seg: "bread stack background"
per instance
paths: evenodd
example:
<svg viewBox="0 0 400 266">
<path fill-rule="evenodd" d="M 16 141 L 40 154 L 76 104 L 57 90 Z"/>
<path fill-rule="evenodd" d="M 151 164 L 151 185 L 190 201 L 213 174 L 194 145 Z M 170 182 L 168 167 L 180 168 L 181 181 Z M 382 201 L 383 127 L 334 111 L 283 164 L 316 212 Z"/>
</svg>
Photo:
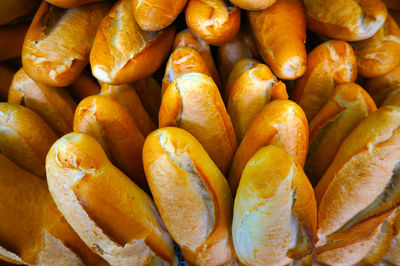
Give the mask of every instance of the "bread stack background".
<svg viewBox="0 0 400 266">
<path fill-rule="evenodd" d="M 16 0 L 0 2 L 0 265 L 344 265 L 400 265 L 400 1 L 378 0 L 114 0 Z"/>
</svg>

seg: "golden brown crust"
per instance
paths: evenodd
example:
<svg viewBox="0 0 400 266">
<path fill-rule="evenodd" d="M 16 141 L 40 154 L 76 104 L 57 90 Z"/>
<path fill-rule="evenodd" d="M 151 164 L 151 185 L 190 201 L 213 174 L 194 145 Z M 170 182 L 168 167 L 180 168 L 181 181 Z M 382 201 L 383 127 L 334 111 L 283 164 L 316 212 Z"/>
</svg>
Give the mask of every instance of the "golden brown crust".
<svg viewBox="0 0 400 266">
<path fill-rule="evenodd" d="M 45 0 L 56 6 L 64 8 L 73 8 L 77 7 L 91 3 L 103 1 L 105 0 Z"/>
<path fill-rule="evenodd" d="M 230 0 L 230 2 L 231 2 L 242 9 L 251 10 L 262 10 L 267 8 L 273 5 L 277 0 L 255 0 L 257 1 L 251 0 Z"/>
<path fill-rule="evenodd" d="M 32 80 L 27 74 L 22 67 L 14 76 L 9 92 L 8 98 L 8 102 L 14 104 L 20 104 L 25 106 L 39 114 L 52 128 L 57 135 L 61 136 L 72 131 L 74 112 L 75 112 L 76 104 L 74 101 L 64 88 L 59 88 L 48 86 L 42 83 Z"/>
<path fill-rule="evenodd" d="M 306 63 L 307 55 L 305 50 L 306 26 L 304 10 L 304 6 L 301 0 L 278 0 L 275 4 L 265 10 L 257 11 L 248 11 L 249 22 L 258 45 L 260 53 L 265 62 L 269 65 L 274 73 L 278 78 L 291 80 L 296 79 L 302 76 L 306 70 Z"/>
<path fill-rule="evenodd" d="M 188 131 L 196 137 L 203 146 L 218 167 L 222 173 L 226 173 L 228 169 L 237 145 L 234 129 L 219 92 L 211 77 L 198 73 L 188 73 L 172 82 L 166 91 L 162 99 L 159 116 L 159 127 L 174 126 L 180 127 Z"/>
<path fill-rule="evenodd" d="M 305 167 L 305 171 L 312 184 L 316 185 L 332 161 L 341 144 L 346 137 L 363 119 L 376 110 L 376 106 L 373 100 L 368 93 L 355 83 L 345 83 L 337 85 L 330 98 L 323 108 L 319 111 L 311 121 L 309 126 L 310 136 L 310 143 Z"/>
<path fill-rule="evenodd" d="M 292 157 L 281 148 L 274 145 L 270 145 L 261 148 L 252 156 L 244 169 L 235 200 L 232 231 L 234 247 L 241 262 L 246 265 L 285 265 L 305 257 L 313 253 L 317 218 L 317 209 L 312 187 L 301 167 L 295 163 Z"/>
<path fill-rule="evenodd" d="M 8 59 L 20 57 L 21 55 L 23 42 L 24 42 L 25 35 L 29 27 L 29 24 L 23 23 L 24 24 L 6 25 L 0 26 L 0 62 Z"/>
<path fill-rule="evenodd" d="M 233 258 L 231 247 L 232 246 L 230 233 L 232 214 L 232 199 L 228 184 L 225 178 L 198 141 L 187 131 L 174 127 L 166 127 L 153 132 L 146 140 L 143 150 L 143 161 L 150 188 L 154 197 L 156 205 L 165 224 L 174 240 L 181 246 L 183 255 L 188 262 L 197 265 L 220 265 L 230 262 Z"/>
<path fill-rule="evenodd" d="M 393 87 L 393 89 L 391 91 L 380 106 L 380 107 L 392 105 L 400 106 L 400 85 Z"/>
<path fill-rule="evenodd" d="M 296 81 L 295 87 L 293 93 L 293 98 L 303 109 L 309 121 L 313 118 L 318 111 L 322 108 L 329 98 L 336 85 L 345 82 L 355 82 L 357 75 L 357 64 L 355 54 L 353 49 L 347 42 L 332 40 L 323 43 L 315 48 L 308 54 L 307 63 L 307 69 L 305 74 L 300 79 Z"/>
<path fill-rule="evenodd" d="M 50 150 L 46 159 L 47 178 L 50 191 L 59 209 L 64 215 L 67 221 L 85 243 L 111 264 L 116 265 L 128 264 L 141 265 L 145 264 L 154 265 L 174 265 L 176 260 L 171 239 L 163 227 L 152 199 L 109 161 L 100 144 L 91 136 L 80 133 L 71 133 L 64 136 L 55 143 Z"/>
<path fill-rule="evenodd" d="M 102 146 L 111 161 L 115 164 L 138 185 L 145 189 L 147 185 L 142 164 L 142 149 L 144 142 L 144 138 L 126 109 L 118 102 L 108 97 L 99 95 L 95 95 L 86 98 L 80 102 L 75 112 L 74 123 L 73 127 L 75 132 L 80 132 L 88 134 L 95 138 Z"/>
<path fill-rule="evenodd" d="M 216 45 L 221 45 L 229 41 L 238 33 L 240 26 L 240 9 L 236 7 L 227 5 L 227 3 L 222 0 L 189 0 L 185 13 L 186 23 L 191 31 L 202 39 L 211 44 Z"/>
<path fill-rule="evenodd" d="M 384 100 L 387 96 L 392 90 L 394 86 L 400 85 L 400 65 L 394 69 L 394 70 L 383 76 L 366 80 L 364 87 L 374 100 L 377 105 L 379 106 Z"/>
<path fill-rule="evenodd" d="M 306 9 L 307 21 L 307 27 L 311 30 L 317 33 L 331 38 L 348 41 L 357 41 L 366 39 L 373 36 L 383 24 L 386 20 L 387 12 L 385 5 L 379 0 L 343 0 L 339 1 L 333 0 L 304 0 L 304 4 Z"/>
<path fill-rule="evenodd" d="M 132 10 L 136 21 L 141 29 L 148 31 L 157 31 L 167 27 L 173 22 L 186 5 L 187 0 L 176 0 L 172 1 L 168 0 L 132 0 Z"/>
<path fill-rule="evenodd" d="M 16 0 L 12 1 L 1 1 L 0 6 L 0 25 L 2 25 L 12 21 L 13 20 L 19 17 L 27 15 L 36 10 L 40 3 L 40 0 Z"/>
<path fill-rule="evenodd" d="M 303 167 L 305 160 L 308 147 L 308 124 L 303 110 L 294 102 L 287 100 L 275 100 L 266 105 L 264 108 L 254 120 L 238 148 L 236 152 L 231 166 L 228 180 L 233 194 L 235 195 L 243 170 L 249 160 L 257 150 L 264 146 L 273 144 L 282 148 L 293 157 L 296 163 Z"/>
<path fill-rule="evenodd" d="M 57 136 L 43 119 L 39 115 L 27 108 L 19 105 L 4 103 L 0 103 L 0 145 L 1 153 L 27 171 L 41 178 L 45 178 L 45 158 L 48 151 L 53 142 L 57 140 Z"/>
<path fill-rule="evenodd" d="M 119 0 L 113 7 L 109 13 L 105 16 L 100 25 L 90 54 L 90 61 L 93 74 L 100 81 L 111 84 L 127 84 L 147 77 L 154 73 L 161 65 L 167 56 L 171 48 L 175 32 L 175 25 L 158 32 L 150 32 L 142 31 L 139 26 L 135 21 L 132 11 L 131 0 Z"/>
<path fill-rule="evenodd" d="M 84 70 L 74 82 L 69 86 L 69 90 L 72 95 L 77 102 L 79 102 L 85 98 L 94 95 L 98 94 L 100 91 L 100 86 L 96 80 Z"/>
<path fill-rule="evenodd" d="M 9 89 L 13 79 L 13 77 L 16 72 L 13 68 L 4 63 L 0 63 L 0 100 L 3 101 L 7 100 Z"/>
<path fill-rule="evenodd" d="M 132 84 L 131 84 L 135 89 L 145 109 L 155 123 L 157 124 L 158 120 L 158 116 L 159 110 L 161 103 L 161 89 L 158 83 L 153 77 L 149 77 L 138 81 Z"/>
</svg>

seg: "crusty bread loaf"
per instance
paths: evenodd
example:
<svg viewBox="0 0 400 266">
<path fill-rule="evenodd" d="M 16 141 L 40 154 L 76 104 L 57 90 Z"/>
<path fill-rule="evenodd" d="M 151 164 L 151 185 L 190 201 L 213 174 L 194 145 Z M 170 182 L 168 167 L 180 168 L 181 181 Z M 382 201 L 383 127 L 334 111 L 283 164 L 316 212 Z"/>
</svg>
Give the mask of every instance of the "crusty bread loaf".
<svg viewBox="0 0 400 266">
<path fill-rule="evenodd" d="M 59 87 L 68 85 L 78 78 L 83 69 L 89 61 L 89 56 L 98 26 L 109 8 L 109 5 L 104 3 L 97 3 L 71 9 L 61 9 L 43 1 L 32 22 L 26 36 L 22 52 L 22 61 L 25 71 L 34 79 L 48 85 Z"/>
<path fill-rule="evenodd" d="M 268 67 L 263 64 L 256 64 L 251 68 L 243 72 L 234 82 L 228 99 L 227 109 L 233 124 L 238 143 L 242 140 L 253 121 L 257 116 L 269 102 L 278 99 L 288 99 L 288 95 L 286 91 L 286 86 L 276 78 Z"/>
<path fill-rule="evenodd" d="M 14 0 L 12 1 L 1 1 L 0 6 L 0 25 L 2 25 L 8 23 L 17 18 L 27 15 L 36 10 L 40 3 L 40 0 Z"/>
<path fill-rule="evenodd" d="M 171 238 L 164 228 L 151 198 L 117 168 L 111 164 L 99 143 L 92 137 L 86 134 L 78 133 L 71 133 L 64 136 L 53 145 L 46 158 L 46 173 L 50 192 L 58 208 L 71 226 L 88 246 L 112 265 L 176 265 L 176 259 Z"/>
<path fill-rule="evenodd" d="M 198 73 L 188 73 L 177 79 L 169 85 L 162 99 L 159 116 L 159 127 L 173 126 L 177 126 L 188 131 L 198 139 L 223 174 L 227 172 L 237 145 L 234 129 L 219 92 L 211 77 Z"/>
<path fill-rule="evenodd" d="M 45 178 L 45 158 L 48 151 L 51 146 L 58 137 L 46 122 L 37 114 L 24 106 L 6 103 L 0 103 L 0 147 L 1 153 L 27 171 L 41 178 Z"/>
<path fill-rule="evenodd" d="M 386 19 L 387 13 L 385 5 L 379 0 L 304 0 L 304 2 L 307 18 L 307 27 L 311 30 L 319 34 L 332 38 L 347 41 L 357 41 L 366 39 L 372 37 L 384 23 Z"/>
<path fill-rule="evenodd" d="M 251 10 L 261 10 L 265 9 L 274 4 L 277 0 L 230 0 L 230 2 L 231 2 L 242 9 Z"/>
<path fill-rule="evenodd" d="M 365 239 L 377 226 L 383 222 L 400 203 L 399 190 L 400 132 L 400 107 L 391 106 L 381 108 L 362 121 L 346 138 L 343 142 L 334 159 L 315 189 L 316 199 L 319 207 L 317 236 L 319 240 L 317 244 L 320 253 L 331 249 L 345 246 Z"/>
<path fill-rule="evenodd" d="M 231 40 L 239 31 L 241 18 L 240 17 L 240 9 L 234 6 L 228 4 L 223 0 L 189 0 L 186 8 L 185 15 L 187 25 L 192 32 L 207 42 L 214 45 L 221 45 Z"/>
<path fill-rule="evenodd" d="M 161 103 L 161 89 L 158 83 L 153 77 L 149 77 L 138 81 L 132 84 L 131 84 L 135 89 L 144 107 L 147 112 L 151 117 L 157 125 L 158 120 L 158 116 L 159 110 Z"/>
<path fill-rule="evenodd" d="M 341 144 L 348 134 L 365 118 L 371 113 L 376 111 L 376 106 L 373 100 L 366 91 L 354 83 L 342 83 L 336 87 L 327 103 L 315 116 L 311 121 L 309 125 L 310 141 L 307 158 L 305 166 L 305 171 L 312 184 L 316 185 L 327 169 L 335 156 Z"/>
<path fill-rule="evenodd" d="M 109 13 L 103 19 L 98 30 L 90 55 L 90 61 L 93 74 L 100 81 L 111 84 L 126 84 L 148 77 L 156 71 L 167 57 L 172 45 L 175 32 L 175 26 L 156 32 L 150 32 L 142 31 L 139 26 L 135 21 L 132 10 L 132 0 L 119 0 L 113 7 Z"/>
<path fill-rule="evenodd" d="M 385 99 L 380 106 L 380 107 L 392 105 L 400 106 L 400 85 L 396 86 L 395 86 Z"/>
<path fill-rule="evenodd" d="M 0 63 L 0 101 L 4 101 L 7 100 L 9 89 L 13 79 L 13 75 L 14 76 L 16 72 L 13 68 L 8 65 L 4 63 Z"/>
<path fill-rule="evenodd" d="M 355 54 L 353 48 L 347 43 L 343 41 L 332 40 L 323 43 L 316 47 L 308 54 L 307 63 L 307 69 L 305 75 L 296 81 L 295 87 L 293 93 L 293 98 L 303 109 L 310 122 L 317 112 L 325 105 L 337 84 L 348 82 L 355 82 L 357 75 L 357 64 Z"/>
<path fill-rule="evenodd" d="M 84 70 L 81 74 L 69 87 L 69 91 L 76 101 L 79 102 L 85 98 L 94 95 L 98 94 L 100 91 L 100 86 L 96 80 L 86 71 Z"/>
<path fill-rule="evenodd" d="M 236 253 L 241 263 L 245 265 L 285 265 L 310 255 L 314 252 L 314 245 L 317 217 L 317 209 L 312 187 L 303 171 L 301 166 L 297 165 L 291 156 L 282 149 L 274 145 L 270 145 L 261 148 L 251 157 L 243 171 L 235 199 L 232 231 L 233 241 Z"/>
<path fill-rule="evenodd" d="M 393 89 L 396 86 L 400 85 L 400 65 L 393 70 L 384 76 L 373 78 L 366 80 L 364 85 L 366 90 L 371 96 L 374 100 L 377 105 L 381 105 L 384 100 Z"/>
<path fill-rule="evenodd" d="M 275 100 L 266 105 L 254 120 L 238 148 L 236 152 L 231 166 L 228 180 L 233 194 L 235 195 L 244 168 L 249 160 L 257 150 L 264 146 L 273 144 L 282 148 L 291 156 L 297 164 L 303 167 L 306 157 L 308 146 L 308 125 L 307 120 L 303 111 L 296 103 L 288 100 Z"/>
<path fill-rule="evenodd" d="M 79 6 L 84 5 L 91 3 L 103 1 L 104 0 L 45 0 L 56 6 L 64 8 L 74 8 Z"/>
<path fill-rule="evenodd" d="M 72 131 L 74 114 L 76 106 L 74 101 L 64 88 L 51 87 L 39 82 L 32 80 L 27 74 L 22 67 L 14 76 L 9 92 L 8 98 L 8 102 L 14 104 L 20 104 L 25 106 L 39 114 L 52 128 L 57 135 L 61 136 Z"/>
<path fill-rule="evenodd" d="M 100 95 L 97 95 L 88 97 L 81 101 L 77 107 L 75 114 L 73 127 L 75 132 L 81 132 L 92 136 L 99 142 L 110 160 L 128 176 L 139 186 L 145 189 L 147 185 L 142 164 L 142 149 L 144 142 L 144 138 L 142 134 L 138 129 L 136 124 L 125 107 L 112 98 Z"/>
<path fill-rule="evenodd" d="M 232 198 L 227 181 L 196 138 L 183 129 L 172 127 L 168 127 L 157 130 L 147 137 L 143 150 L 143 162 L 150 188 L 161 217 L 172 237 L 180 246 L 185 260 L 194 265 L 226 265 L 233 260 L 231 236 L 230 232 L 232 216 Z"/>
<path fill-rule="evenodd" d="M 16 58 L 21 56 L 22 48 L 24 41 L 25 35 L 30 25 L 26 23 L 22 23 L 20 24 L 16 24 L 4 25 L 0 26 L 0 61 L 7 60 L 7 59 Z"/>
<path fill-rule="evenodd" d="M 173 22 L 186 5 L 187 0 L 148 0 L 144 1 L 140 0 L 132 0 L 132 11 L 134 15 L 136 21 L 141 29 L 148 31 L 157 31 L 167 27 Z"/>
<path fill-rule="evenodd" d="M 301 0 L 278 0 L 275 4 L 268 8 L 260 11 L 249 11 L 247 16 L 258 45 L 259 51 L 263 59 L 270 67 L 274 73 L 278 78 L 291 80 L 296 79 L 302 76 L 306 70 L 306 62 L 307 56 L 305 48 L 306 30 L 306 24 L 304 10 L 304 6 Z"/>
</svg>

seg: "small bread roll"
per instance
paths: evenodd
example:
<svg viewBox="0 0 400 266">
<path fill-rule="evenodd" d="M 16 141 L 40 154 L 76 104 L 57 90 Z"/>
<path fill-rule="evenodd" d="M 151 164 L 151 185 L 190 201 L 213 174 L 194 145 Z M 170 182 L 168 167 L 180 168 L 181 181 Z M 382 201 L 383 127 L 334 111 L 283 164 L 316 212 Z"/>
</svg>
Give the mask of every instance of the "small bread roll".
<svg viewBox="0 0 400 266">
<path fill-rule="evenodd" d="M 151 31 L 157 31 L 167 27 L 173 22 L 186 5 L 187 0 L 148 0 L 144 1 L 138 0 L 132 0 L 132 9 L 134 16 L 135 20 L 142 30 Z"/>
<path fill-rule="evenodd" d="M 79 6 L 84 5 L 91 3 L 103 1 L 104 0 L 45 0 L 56 6 L 64 8 L 74 8 Z"/>
<path fill-rule="evenodd" d="M 336 85 L 346 82 L 355 82 L 357 75 L 357 64 L 355 54 L 353 48 L 347 42 L 332 40 L 323 43 L 316 47 L 308 54 L 307 63 L 307 70 L 304 76 L 297 80 L 295 86 L 293 93 L 293 98 L 303 109 L 307 117 L 310 122 L 317 112 L 325 105 L 332 93 Z"/>
<path fill-rule="evenodd" d="M 207 69 L 208 69 L 214 81 L 219 88 L 221 87 L 221 79 L 218 71 L 215 65 L 213 57 L 212 58 L 210 47 L 208 43 L 194 35 L 189 29 L 185 29 L 180 32 L 176 34 L 173 46 L 173 50 L 174 50 L 180 47 L 187 47 L 192 48 L 199 52 L 203 57 L 207 65 Z"/>
<path fill-rule="evenodd" d="M 303 171 L 301 166 L 297 165 L 291 156 L 280 147 L 273 145 L 260 148 L 251 158 L 243 171 L 234 204 L 234 212 L 232 230 L 233 241 L 236 253 L 241 263 L 245 265 L 285 265 L 301 259 L 313 253 L 317 218 L 317 209 L 312 187 Z"/>
<path fill-rule="evenodd" d="M 344 83 L 337 86 L 326 104 L 315 116 L 311 121 L 309 127 L 310 134 L 308 154 L 305 166 L 305 171 L 312 185 L 316 185 L 327 169 L 335 156 L 339 148 L 343 141 L 360 122 L 370 114 L 376 110 L 376 106 L 373 100 L 366 91 L 354 83 Z"/>
<path fill-rule="evenodd" d="M 357 58 L 358 66 L 358 70 L 361 75 L 365 77 L 370 78 L 382 76 L 392 71 L 397 66 L 400 64 L 400 31 L 399 27 L 389 14 L 386 21 L 383 25 L 371 38 L 361 41 L 353 43 Z"/>
<path fill-rule="evenodd" d="M 282 148 L 291 156 L 297 164 L 303 167 L 306 157 L 308 146 L 308 124 L 303 110 L 294 102 L 287 100 L 275 100 L 266 105 L 254 120 L 239 146 L 236 152 L 231 166 L 228 180 L 233 194 L 235 195 L 243 170 L 247 163 L 257 150 L 264 146 L 273 144 Z"/>
<path fill-rule="evenodd" d="M 72 131 L 74 114 L 76 106 L 74 101 L 64 88 L 59 88 L 48 86 L 42 83 L 32 80 L 27 74 L 22 67 L 15 75 L 11 84 L 7 102 L 14 104 L 20 104 L 25 106 L 39 114 L 52 128 L 57 135 L 61 136 Z"/>
<path fill-rule="evenodd" d="M 0 25 L 6 24 L 19 17 L 27 15 L 35 11 L 39 5 L 40 4 L 40 0 L 13 0 L 11 1 L 1 1 L 0 4 Z"/>
<path fill-rule="evenodd" d="M 143 162 L 150 188 L 161 217 L 172 237 L 180 245 L 185 260 L 195 265 L 223 265 L 233 260 L 231 237 L 230 231 L 232 216 L 232 198 L 227 181 L 200 143 L 195 138 L 185 130 L 173 127 L 159 129 L 148 136 L 143 149 Z"/>
<path fill-rule="evenodd" d="M 306 26 L 304 10 L 304 6 L 301 0 L 278 0 L 275 4 L 268 8 L 260 11 L 249 11 L 248 16 L 250 24 L 258 45 L 260 53 L 263 59 L 271 68 L 274 73 L 278 78 L 291 80 L 296 79 L 302 76 L 306 70 L 306 62 L 307 56 L 305 48 L 306 30 Z"/>
<path fill-rule="evenodd" d="M 109 5 L 104 3 L 92 4 L 72 9 L 63 9 L 53 6 L 45 1 L 43 1 L 32 22 L 26 36 L 22 52 L 22 62 L 25 70 L 29 76 L 38 81 L 47 85 L 58 87 L 67 86 L 77 79 L 83 69 L 89 61 L 89 55 L 94 39 L 96 32 L 101 20 L 109 9 Z"/>
<path fill-rule="evenodd" d="M 396 86 L 395 86 L 392 91 L 391 91 L 383 102 L 380 106 L 380 107 L 392 105 L 400 106 L 400 85 Z"/>
<path fill-rule="evenodd" d="M 147 184 L 142 164 L 142 149 L 144 142 L 144 137 L 131 117 L 127 109 L 121 104 L 109 97 L 98 95 L 88 97 L 81 101 L 77 107 L 75 114 L 73 127 L 75 132 L 81 132 L 92 136 L 99 142 L 110 160 L 140 187 L 146 188 Z"/>
<path fill-rule="evenodd" d="M 176 27 L 172 26 L 158 32 L 150 32 L 142 31 L 139 26 L 135 21 L 132 10 L 132 0 L 119 0 L 104 18 L 101 23 L 96 36 L 90 56 L 90 61 L 93 74 L 100 81 L 111 84 L 125 84 L 133 82 L 149 76 L 156 71 L 167 57 L 172 45 Z"/>
<path fill-rule="evenodd" d="M 77 102 L 79 102 L 85 98 L 94 95 L 98 94 L 100 91 L 100 86 L 96 80 L 88 73 L 84 70 L 81 74 L 69 87 L 69 91 Z"/>
<path fill-rule="evenodd" d="M 257 116 L 269 102 L 278 99 L 288 99 L 288 95 L 286 91 L 286 86 L 276 78 L 268 67 L 263 64 L 257 64 L 248 70 L 243 72 L 236 80 L 233 85 L 230 94 L 227 109 L 233 124 L 238 143 L 242 140 L 253 121 Z"/>
<path fill-rule="evenodd" d="M 274 4 L 277 0 L 230 0 L 230 2 L 231 2 L 242 9 L 251 10 L 262 10 L 267 8 Z"/>
<path fill-rule="evenodd" d="M 381 108 L 362 121 L 346 138 L 343 142 L 334 159 L 315 189 L 316 200 L 319 206 L 317 235 L 319 240 L 317 244 L 320 251 L 327 250 L 357 242 L 363 239 L 377 226 L 385 220 L 400 203 L 399 188 L 400 132 L 400 107 L 391 106 Z"/>
<path fill-rule="evenodd" d="M 12 82 L 14 76 L 16 72 L 13 68 L 8 65 L 4 63 L 0 63 L 0 101 L 4 101 L 7 100 L 8 95 L 10 86 Z"/>
<path fill-rule="evenodd" d="M 132 84 L 138 95 L 144 108 L 151 117 L 157 125 L 158 119 L 158 115 L 161 103 L 161 88 L 157 81 L 153 77 L 149 77 L 138 81 Z"/>
<path fill-rule="evenodd" d="M 46 122 L 37 114 L 24 106 L 6 103 L 1 102 L 0 105 L 0 147 L 1 153 L 25 170 L 41 178 L 45 178 L 45 158 L 48 151 L 52 144 L 56 141 L 58 137 Z"/>
<path fill-rule="evenodd" d="M 113 99 L 119 103 L 126 108 L 129 114 L 144 137 L 148 135 L 151 132 L 156 129 L 156 126 L 144 108 L 133 86 L 128 84 L 124 85 L 116 85 L 102 84 L 101 91 L 100 95 L 109 97 Z"/>
<path fill-rule="evenodd" d="M 162 81 L 162 95 L 164 94 L 169 84 L 176 79 L 185 74 L 193 72 L 200 73 L 211 76 L 208 70 L 207 65 L 204 59 L 201 54 L 192 48 L 186 47 L 181 47 L 174 50 L 170 56 L 167 64 L 163 80 Z"/>
<path fill-rule="evenodd" d="M 231 40 L 239 31 L 241 18 L 240 17 L 240 9 L 227 3 L 223 0 L 189 0 L 186 10 L 185 15 L 187 25 L 192 32 L 207 42 L 214 45 L 221 45 Z"/>
<path fill-rule="evenodd" d="M 198 73 L 188 73 L 177 79 L 169 85 L 162 99 L 159 116 L 159 127 L 176 126 L 184 129 L 190 132 L 199 141 L 223 174 L 227 172 L 237 145 L 234 129 L 217 87 L 210 76 Z"/>
<path fill-rule="evenodd" d="M 100 144 L 91 136 L 80 133 L 70 133 L 58 140 L 51 148 L 46 159 L 46 171 L 49 190 L 58 208 L 71 226 L 88 246 L 112 265 L 176 265 L 177 261 L 174 252 L 172 240 L 164 228 L 153 202 L 150 197 L 118 169 L 110 163 Z"/>
<path fill-rule="evenodd" d="M 395 87 L 399 85 L 400 85 L 400 65 L 394 69 L 394 70 L 383 76 L 375 78 L 368 79 L 365 83 L 365 88 L 374 100 L 379 107 L 388 95 L 393 89 Z"/>
<path fill-rule="evenodd" d="M 25 35 L 29 28 L 29 24 L 24 23 L 22 24 L 13 24 L 0 26 L 0 61 L 8 60 L 9 59 L 16 58 L 21 56 L 22 48 L 24 41 Z"/>
<path fill-rule="evenodd" d="M 385 22 L 387 15 L 387 10 L 384 4 L 379 0 L 304 0 L 307 18 L 307 27 L 311 30 L 319 34 L 332 38 L 347 41 L 357 41 L 366 39 L 373 36 Z"/>
</svg>

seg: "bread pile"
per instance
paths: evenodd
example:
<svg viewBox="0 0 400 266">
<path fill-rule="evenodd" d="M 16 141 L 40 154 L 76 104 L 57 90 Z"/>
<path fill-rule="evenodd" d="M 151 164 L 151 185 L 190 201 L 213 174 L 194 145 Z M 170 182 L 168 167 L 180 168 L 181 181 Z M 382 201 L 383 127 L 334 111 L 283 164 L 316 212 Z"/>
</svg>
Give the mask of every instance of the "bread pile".
<svg viewBox="0 0 400 266">
<path fill-rule="evenodd" d="M 394 0 L 49 0 L 14 0 L 0 2 L 0 265 L 333 265 L 400 265 L 400 1 Z"/>
</svg>

